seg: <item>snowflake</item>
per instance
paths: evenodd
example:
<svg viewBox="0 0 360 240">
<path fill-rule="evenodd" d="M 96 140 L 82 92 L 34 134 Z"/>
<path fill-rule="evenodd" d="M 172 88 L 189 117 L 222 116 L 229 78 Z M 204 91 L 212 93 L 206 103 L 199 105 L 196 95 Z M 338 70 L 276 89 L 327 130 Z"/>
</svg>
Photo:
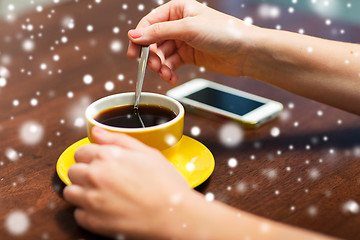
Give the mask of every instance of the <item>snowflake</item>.
<svg viewBox="0 0 360 240">
<path fill-rule="evenodd" d="M 211 192 L 209 192 L 205 194 L 205 199 L 210 202 L 214 200 L 215 199 L 215 195 Z"/>
<path fill-rule="evenodd" d="M 43 7 L 40 5 L 39 4 L 36 8 L 37 13 L 38 12 L 42 12 L 43 11 Z"/>
<path fill-rule="evenodd" d="M 276 178 L 278 174 L 276 169 L 264 169 L 262 172 L 268 179 L 272 180 Z"/>
<path fill-rule="evenodd" d="M 40 66 L 41 71 L 42 70 L 46 70 L 47 69 L 47 65 L 45 63 L 41 63 Z"/>
<path fill-rule="evenodd" d="M 195 164 L 191 162 L 188 162 L 186 165 L 186 170 L 190 172 L 191 172 L 195 170 Z"/>
<path fill-rule="evenodd" d="M 20 138 L 22 141 L 24 143 L 28 145 L 33 145 L 37 144 L 42 140 L 44 132 L 44 129 L 42 125 L 35 121 L 28 121 L 21 125 L 19 132 Z"/>
<path fill-rule="evenodd" d="M 119 74 L 117 77 L 117 78 L 119 81 L 123 81 L 125 77 L 124 76 L 123 74 Z"/>
<path fill-rule="evenodd" d="M 239 145 L 242 142 L 243 138 L 243 132 L 239 125 L 237 123 L 229 122 L 231 123 L 227 123 L 222 126 L 219 131 L 219 136 L 221 143 L 225 145 L 227 147 L 235 147 Z"/>
<path fill-rule="evenodd" d="M 35 44 L 33 40 L 29 39 L 25 39 L 22 43 L 22 49 L 26 52 L 30 52 L 34 50 L 35 46 Z"/>
<path fill-rule="evenodd" d="M 5 78 L 1 77 L 0 78 L 0 87 L 5 87 L 7 83 L 7 80 Z"/>
<path fill-rule="evenodd" d="M 118 34 L 120 32 L 120 28 L 118 27 L 114 27 L 113 29 L 113 33 L 116 34 Z"/>
<path fill-rule="evenodd" d="M 92 75 L 88 74 L 86 74 L 85 76 L 84 74 L 83 81 L 86 85 L 92 84 L 91 83 L 93 82 L 93 78 Z"/>
<path fill-rule="evenodd" d="M 274 19 L 279 17 L 281 12 L 280 8 L 277 6 L 275 6 L 267 4 L 261 4 L 259 8 L 258 9 L 258 13 L 260 16 L 261 17 L 267 19 L 269 18 L 273 18 Z"/>
<path fill-rule="evenodd" d="M 13 4 L 9 4 L 8 7 L 9 12 L 10 11 L 14 11 L 15 10 L 15 6 Z"/>
<path fill-rule="evenodd" d="M 314 180 L 318 179 L 320 177 L 320 173 L 318 169 L 314 168 L 310 169 L 309 173 L 309 177 Z"/>
<path fill-rule="evenodd" d="M 55 54 L 53 57 L 54 62 L 55 61 L 59 61 L 60 59 L 59 55 Z"/>
<path fill-rule="evenodd" d="M 172 146 L 176 144 L 177 143 L 177 139 L 171 134 L 167 134 L 165 137 L 165 142 L 170 146 Z"/>
<path fill-rule="evenodd" d="M 233 158 L 230 158 L 228 161 L 228 166 L 231 168 L 235 168 L 236 167 L 238 163 L 237 159 Z"/>
<path fill-rule="evenodd" d="M 15 210 L 10 213 L 7 216 L 5 220 L 5 224 L 6 228 L 10 234 L 15 235 L 21 235 L 28 231 L 28 230 L 30 226 L 30 220 L 29 218 L 23 211 L 19 210 Z"/>
<path fill-rule="evenodd" d="M 87 25 L 86 29 L 87 29 L 88 32 L 92 32 L 94 28 L 93 25 Z"/>
<path fill-rule="evenodd" d="M 248 16 L 243 19 L 243 20 L 246 25 L 252 25 L 253 23 L 253 19 L 250 17 Z"/>
<path fill-rule="evenodd" d="M 193 126 L 190 131 L 192 132 L 190 133 L 194 136 L 199 136 L 201 132 L 201 129 L 197 126 Z"/>
<path fill-rule="evenodd" d="M 70 90 L 67 94 L 68 99 L 69 98 L 73 98 L 74 97 L 74 93 L 71 91 Z"/>
<path fill-rule="evenodd" d="M 352 200 L 350 200 L 346 202 L 342 205 L 342 211 L 345 213 L 358 214 L 360 210 L 359 205 L 356 201 Z"/>
<path fill-rule="evenodd" d="M 15 150 L 12 148 L 8 148 L 5 150 L 5 154 L 7 158 L 11 161 L 17 161 L 19 157 L 19 155 L 16 150 Z"/>
<path fill-rule="evenodd" d="M 117 53 L 121 51 L 123 47 L 122 44 L 123 43 L 119 40 L 113 40 L 110 44 L 110 50 L 115 53 Z"/>
<path fill-rule="evenodd" d="M 280 134 L 280 129 L 277 127 L 273 127 L 270 131 L 271 136 L 274 137 L 278 137 Z"/>
<path fill-rule="evenodd" d="M 317 207 L 312 205 L 313 206 L 309 206 L 307 210 L 307 211 L 309 215 L 309 216 L 313 217 L 317 215 L 318 213 L 318 209 Z"/>
<path fill-rule="evenodd" d="M 32 98 L 30 101 L 30 105 L 34 107 L 38 105 L 38 100 L 36 98 Z"/>
<path fill-rule="evenodd" d="M 61 39 L 62 44 L 63 43 L 67 43 L 68 42 L 68 38 L 66 36 L 62 36 Z"/>
<path fill-rule="evenodd" d="M 105 88 L 106 89 L 104 90 L 111 91 L 113 90 L 115 86 L 113 82 L 111 81 L 107 81 L 104 86 Z"/>
<path fill-rule="evenodd" d="M 33 26 L 32 24 L 28 24 L 25 28 L 26 30 L 31 31 L 32 31 L 34 27 Z"/>
<path fill-rule="evenodd" d="M 80 117 L 79 117 L 75 119 L 74 124 L 75 127 L 81 128 L 85 126 L 85 122 L 84 118 Z"/>
<path fill-rule="evenodd" d="M 19 106 L 20 103 L 19 100 L 15 99 L 13 101 L 13 106 L 16 106 L 14 107 Z"/>
<path fill-rule="evenodd" d="M 143 4 L 139 4 L 138 6 L 138 10 L 141 11 L 142 11 L 146 8 L 145 7 Z"/>
<path fill-rule="evenodd" d="M 73 29 L 75 26 L 74 19 L 70 16 L 65 16 L 62 20 L 61 24 L 62 24 L 63 27 L 65 27 L 69 29 Z"/>
</svg>

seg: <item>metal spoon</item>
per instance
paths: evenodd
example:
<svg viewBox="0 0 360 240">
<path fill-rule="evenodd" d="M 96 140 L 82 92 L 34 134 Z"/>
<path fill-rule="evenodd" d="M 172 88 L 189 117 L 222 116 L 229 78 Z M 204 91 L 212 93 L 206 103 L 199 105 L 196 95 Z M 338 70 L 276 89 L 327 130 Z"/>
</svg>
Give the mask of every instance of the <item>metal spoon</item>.
<svg viewBox="0 0 360 240">
<path fill-rule="evenodd" d="M 134 109 L 135 115 L 138 116 L 140 122 L 143 128 L 145 126 L 140 116 L 138 111 L 138 107 L 140 100 L 141 92 L 143 84 L 147 62 L 149 54 L 149 46 L 142 46 L 141 51 L 140 59 L 138 67 L 137 77 L 136 84 L 135 98 Z"/>
</svg>

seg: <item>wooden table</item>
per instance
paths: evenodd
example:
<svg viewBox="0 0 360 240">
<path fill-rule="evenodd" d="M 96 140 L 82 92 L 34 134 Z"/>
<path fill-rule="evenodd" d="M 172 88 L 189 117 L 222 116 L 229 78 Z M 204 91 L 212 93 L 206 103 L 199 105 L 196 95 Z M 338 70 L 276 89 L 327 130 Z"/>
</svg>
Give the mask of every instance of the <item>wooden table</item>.
<svg viewBox="0 0 360 240">
<path fill-rule="evenodd" d="M 133 28 L 141 17 L 157 5 L 157 1 L 126 1 L 112 0 L 99 3 L 92 1 L 73 1 L 37 11 L 18 17 L 13 21 L 3 20 L 0 29 L 0 75 L 6 79 L 0 78 L 0 134 L 1 138 L 0 159 L 0 239 L 102 239 L 77 226 L 73 216 L 74 208 L 62 198 L 63 183 L 57 176 L 55 168 L 58 157 L 69 145 L 86 136 L 84 124 L 83 111 L 90 102 L 107 95 L 119 92 L 134 91 L 137 63 L 126 58 L 127 30 Z M 202 77 L 282 102 L 285 107 L 284 113 L 276 120 L 255 130 L 242 130 L 243 139 L 239 145 L 233 148 L 226 147 L 219 139 L 219 131 L 229 120 L 215 116 L 206 118 L 191 112 L 186 113 L 184 133 L 202 142 L 212 151 L 216 161 L 216 167 L 210 179 L 196 189 L 202 193 L 213 193 L 216 199 L 246 211 L 278 221 L 342 238 L 357 240 L 360 236 L 359 194 L 360 180 L 360 117 L 297 96 L 248 78 L 237 79 L 202 70 L 196 67 L 188 66 L 179 70 L 180 84 L 196 77 Z M 294 13 L 288 13 L 288 6 L 280 7 L 281 15 L 277 18 L 261 18 L 258 14 L 259 5 L 249 2 L 211 0 L 208 5 L 241 18 L 252 16 L 255 25 L 274 28 L 278 25 L 283 29 L 297 32 L 301 28 L 306 34 L 349 42 L 358 40 L 360 27 L 333 20 L 331 25 L 325 25 L 325 18 L 304 13 L 296 9 Z M 163 93 L 172 88 L 148 70 L 144 87 L 145 91 Z M 18 217 L 20 222 L 15 230 L 6 226 L 7 222 Z M 236 158 L 238 165 L 232 168 L 227 164 L 230 158 Z M 201 131 L 197 136 L 192 135 L 192 127 L 199 127 Z M 9 230 L 20 232 L 24 231 L 23 235 L 15 236 Z M 279 129 L 278 137 L 271 133 Z"/>
</svg>

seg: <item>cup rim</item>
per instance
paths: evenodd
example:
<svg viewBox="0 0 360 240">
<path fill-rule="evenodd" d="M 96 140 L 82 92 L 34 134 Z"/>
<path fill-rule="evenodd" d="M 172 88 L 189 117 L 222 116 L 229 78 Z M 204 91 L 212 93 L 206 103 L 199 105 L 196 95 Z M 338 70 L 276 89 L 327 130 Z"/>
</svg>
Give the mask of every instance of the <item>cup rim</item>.
<svg viewBox="0 0 360 240">
<path fill-rule="evenodd" d="M 107 130 L 115 132 L 132 133 L 150 131 L 162 129 L 167 127 L 173 124 L 183 118 L 185 111 L 183 106 L 180 102 L 173 98 L 162 94 L 148 92 L 144 92 L 140 93 L 144 96 L 147 96 L 161 98 L 165 99 L 175 104 L 179 110 L 179 112 L 174 119 L 164 123 L 154 126 L 142 128 L 133 128 L 115 127 L 104 124 L 97 121 L 92 116 L 91 118 L 90 113 L 94 106 L 101 103 L 117 97 L 119 95 L 126 95 L 131 96 L 132 94 L 135 98 L 135 92 L 125 92 L 123 93 L 119 93 L 103 97 L 93 102 L 86 108 L 85 112 L 85 116 L 88 122 L 95 126 L 99 126 Z"/>
</svg>

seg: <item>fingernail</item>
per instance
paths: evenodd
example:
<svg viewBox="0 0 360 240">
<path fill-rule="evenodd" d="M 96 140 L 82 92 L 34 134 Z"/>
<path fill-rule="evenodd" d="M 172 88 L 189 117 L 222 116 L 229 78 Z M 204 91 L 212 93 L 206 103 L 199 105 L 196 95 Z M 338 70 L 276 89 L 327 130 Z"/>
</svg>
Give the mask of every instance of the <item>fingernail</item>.
<svg viewBox="0 0 360 240">
<path fill-rule="evenodd" d="M 177 85 L 176 84 L 176 82 L 174 78 L 173 80 L 172 76 L 169 81 L 169 83 L 173 86 Z"/>
<path fill-rule="evenodd" d="M 136 30 L 131 30 L 129 31 L 129 35 L 134 39 L 140 38 L 142 36 L 142 32 L 141 29 L 134 29 Z"/>
</svg>

